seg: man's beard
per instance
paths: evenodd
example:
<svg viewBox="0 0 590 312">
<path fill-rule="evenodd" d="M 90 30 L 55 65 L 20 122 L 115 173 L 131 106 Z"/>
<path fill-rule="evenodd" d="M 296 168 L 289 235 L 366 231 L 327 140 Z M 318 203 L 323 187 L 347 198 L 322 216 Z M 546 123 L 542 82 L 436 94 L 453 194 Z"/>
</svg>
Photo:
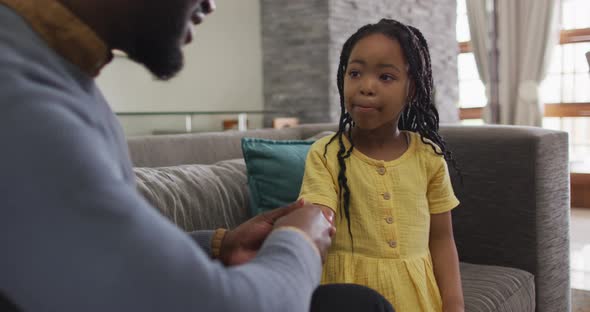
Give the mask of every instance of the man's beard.
<svg viewBox="0 0 590 312">
<path fill-rule="evenodd" d="M 184 63 L 184 57 L 178 42 L 170 43 L 159 42 L 151 39 L 149 43 L 138 45 L 137 53 L 129 54 L 129 58 L 143 65 L 157 78 L 161 80 L 168 80 L 175 76 L 183 67 Z"/>
<path fill-rule="evenodd" d="M 170 14 L 168 18 L 159 23 L 152 18 L 146 19 L 148 21 L 147 25 L 142 32 L 138 34 L 132 47 L 128 48 L 127 54 L 130 59 L 144 65 L 155 77 L 161 80 L 167 80 L 173 77 L 183 68 L 184 62 L 184 58 L 181 46 L 186 28 L 186 19 L 183 15 L 185 11 L 180 11 L 176 14 Z"/>
</svg>

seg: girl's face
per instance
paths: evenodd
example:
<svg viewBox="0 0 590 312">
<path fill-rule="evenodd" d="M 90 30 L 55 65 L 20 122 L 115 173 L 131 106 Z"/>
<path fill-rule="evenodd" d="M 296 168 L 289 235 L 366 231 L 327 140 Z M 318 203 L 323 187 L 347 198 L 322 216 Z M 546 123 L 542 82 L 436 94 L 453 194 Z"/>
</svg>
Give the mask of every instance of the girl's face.
<svg viewBox="0 0 590 312">
<path fill-rule="evenodd" d="M 401 47 L 398 42 L 382 34 L 371 34 L 358 41 L 351 51 L 344 79 L 344 93 L 345 105 L 357 127 L 366 130 L 377 129 L 386 126 L 396 126 L 399 115 L 403 111 L 410 86 L 410 82 L 407 73 L 406 61 Z"/>
</svg>

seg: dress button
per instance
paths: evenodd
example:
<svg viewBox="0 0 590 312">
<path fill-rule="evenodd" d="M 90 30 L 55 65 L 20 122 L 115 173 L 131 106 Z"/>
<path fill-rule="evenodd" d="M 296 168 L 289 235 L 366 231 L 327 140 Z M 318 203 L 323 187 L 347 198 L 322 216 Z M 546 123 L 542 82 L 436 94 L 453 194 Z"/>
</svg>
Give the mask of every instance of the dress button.
<svg viewBox="0 0 590 312">
<path fill-rule="evenodd" d="M 394 219 L 393 217 L 388 217 L 386 218 L 385 219 L 386 223 L 391 224 L 393 223 Z"/>
<path fill-rule="evenodd" d="M 391 197 L 390 193 L 386 192 L 383 194 L 383 198 L 386 200 L 390 200 L 391 198 Z"/>
<path fill-rule="evenodd" d="M 383 175 L 386 173 L 386 169 L 383 167 L 379 167 L 377 170 L 378 174 Z"/>
<path fill-rule="evenodd" d="M 388 243 L 388 245 L 392 248 L 396 248 L 397 246 L 397 242 L 394 240 L 390 240 Z"/>
</svg>

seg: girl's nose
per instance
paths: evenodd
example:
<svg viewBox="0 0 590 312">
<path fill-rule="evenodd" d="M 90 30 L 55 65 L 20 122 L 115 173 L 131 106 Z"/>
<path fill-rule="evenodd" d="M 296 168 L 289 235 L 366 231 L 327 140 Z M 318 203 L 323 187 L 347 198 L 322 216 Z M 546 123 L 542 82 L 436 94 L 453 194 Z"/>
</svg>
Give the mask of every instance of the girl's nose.
<svg viewBox="0 0 590 312">
<path fill-rule="evenodd" d="M 365 96 L 374 96 L 375 94 L 374 82 L 373 79 L 369 78 L 365 78 L 362 82 L 360 88 L 360 93 Z"/>
</svg>

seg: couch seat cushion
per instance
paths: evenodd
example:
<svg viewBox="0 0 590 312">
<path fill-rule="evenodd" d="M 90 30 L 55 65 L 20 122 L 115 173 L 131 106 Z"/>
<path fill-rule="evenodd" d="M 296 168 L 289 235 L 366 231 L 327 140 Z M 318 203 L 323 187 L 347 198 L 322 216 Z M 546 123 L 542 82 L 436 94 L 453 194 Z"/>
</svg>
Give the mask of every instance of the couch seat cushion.
<svg viewBox="0 0 590 312">
<path fill-rule="evenodd" d="M 464 263 L 460 263 L 461 274 L 465 304 L 465 311 L 472 312 L 498 312 L 502 311 L 535 312 L 535 295 L 534 276 L 526 271 L 512 268 Z"/>
</svg>

